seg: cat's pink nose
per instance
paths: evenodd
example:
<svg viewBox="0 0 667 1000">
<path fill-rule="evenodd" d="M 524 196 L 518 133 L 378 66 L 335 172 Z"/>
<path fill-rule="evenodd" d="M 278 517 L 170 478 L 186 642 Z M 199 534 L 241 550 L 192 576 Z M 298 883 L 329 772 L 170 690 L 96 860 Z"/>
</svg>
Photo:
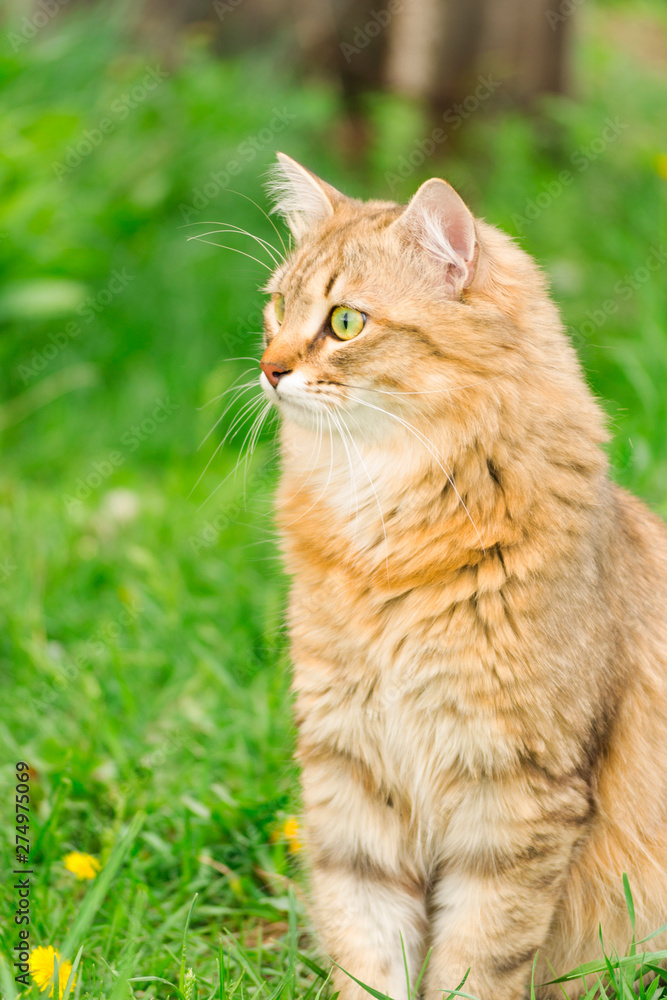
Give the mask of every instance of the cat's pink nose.
<svg viewBox="0 0 667 1000">
<path fill-rule="evenodd" d="M 275 389 L 281 376 L 291 371 L 278 363 L 261 361 L 260 366 L 270 383 Z"/>
</svg>

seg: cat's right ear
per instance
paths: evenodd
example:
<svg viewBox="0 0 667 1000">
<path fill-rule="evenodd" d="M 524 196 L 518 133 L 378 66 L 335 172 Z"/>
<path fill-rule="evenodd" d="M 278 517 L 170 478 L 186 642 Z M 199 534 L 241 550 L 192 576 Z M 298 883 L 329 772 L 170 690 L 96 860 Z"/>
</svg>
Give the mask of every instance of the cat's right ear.
<svg viewBox="0 0 667 1000">
<path fill-rule="evenodd" d="M 283 217 L 298 242 L 308 231 L 333 215 L 336 204 L 345 198 L 342 194 L 284 153 L 277 152 L 278 163 L 271 168 L 270 178 L 267 186 L 269 193 L 275 204 L 273 210 Z"/>
<path fill-rule="evenodd" d="M 393 225 L 400 234 L 414 245 L 418 246 L 443 266 L 445 283 L 453 294 L 457 295 L 472 282 L 474 277 L 478 250 L 474 218 L 465 203 L 450 184 L 440 179 L 432 179 L 425 182 L 418 190 L 401 216 Z"/>
</svg>

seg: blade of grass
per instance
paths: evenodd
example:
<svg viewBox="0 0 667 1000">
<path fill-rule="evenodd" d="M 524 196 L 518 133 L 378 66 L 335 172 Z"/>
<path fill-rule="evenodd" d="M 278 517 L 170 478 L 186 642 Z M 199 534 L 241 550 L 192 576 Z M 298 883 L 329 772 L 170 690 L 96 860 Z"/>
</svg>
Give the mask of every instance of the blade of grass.
<svg viewBox="0 0 667 1000">
<path fill-rule="evenodd" d="M 199 894 L 195 893 L 190 906 L 184 927 L 181 952 L 179 979 L 179 990 L 184 991 L 186 971 L 187 947 L 187 937 L 193 911 Z"/>
<path fill-rule="evenodd" d="M 184 996 L 177 986 L 169 981 L 161 977 L 151 976 L 139 976 L 126 980 L 130 983 L 139 982 L 160 982 L 170 987 L 178 996 L 181 1000 L 185 1000 Z"/>
<path fill-rule="evenodd" d="M 535 975 L 536 965 L 539 953 L 539 950 L 535 955 L 532 966 L 531 974 L 530 991 L 530 996 L 531 1000 L 536 1000 L 535 989 Z"/>
<path fill-rule="evenodd" d="M 296 994 L 296 965 L 298 950 L 298 921 L 296 909 L 296 898 L 291 884 L 288 891 L 288 930 L 289 952 L 289 968 L 292 997 Z"/>
<path fill-rule="evenodd" d="M 135 895 L 131 913 L 128 937 L 128 945 L 122 954 L 118 972 L 118 977 L 115 982 L 109 1000 L 125 1000 L 127 993 L 127 982 L 136 958 L 140 936 L 141 922 L 147 901 L 147 894 L 144 886 L 138 886 Z"/>
<path fill-rule="evenodd" d="M 374 989 L 357 978 L 350 973 L 337 963 L 333 963 L 350 978 L 377 1000 L 391 1000 L 393 999 L 386 994 Z"/>
<path fill-rule="evenodd" d="M 222 945 L 222 939 L 219 940 L 218 959 L 219 989 L 219 1000 L 224 1000 L 225 987 L 226 983 L 226 970 L 224 952 Z"/>
<path fill-rule="evenodd" d="M 454 990 L 449 992 L 448 997 L 450 997 L 453 995 L 458 995 L 466 981 L 470 973 L 471 968 L 469 967 L 460 982 Z M 443 992 L 443 1000 L 444 1000 L 444 991 Z"/>
<path fill-rule="evenodd" d="M 291 970 L 288 969 L 286 973 L 283 975 L 274 991 L 267 997 L 267 1000 L 277 1000 L 285 988 L 291 977 Z"/>
<path fill-rule="evenodd" d="M 619 1000 L 624 1000 L 626 982 L 620 966 L 617 961 L 616 965 L 613 964 L 611 958 L 605 954 L 605 962 L 607 969 L 609 981 L 614 991 L 615 997 Z M 621 974 L 619 976 L 615 975 L 617 971 Z"/>
<path fill-rule="evenodd" d="M 61 1000 L 69 1000 L 70 995 L 75 982 L 77 971 L 81 958 L 83 950 L 83 946 L 81 946 L 78 951 L 74 960 Z"/>
<path fill-rule="evenodd" d="M 321 983 L 317 992 L 315 996 L 315 1000 L 320 1000 L 322 994 L 325 989 L 329 983 L 331 976 L 331 971 L 329 971 L 325 980 Z"/>
<path fill-rule="evenodd" d="M 37 854 L 41 849 L 46 837 L 49 832 L 57 823 L 68 793 L 71 789 L 72 785 L 71 779 L 68 775 L 64 775 L 61 779 L 58 785 L 50 814 L 44 823 L 35 841 L 33 848 L 33 853 Z"/>
<path fill-rule="evenodd" d="M 600 976 L 598 976 L 598 985 L 600 993 L 601 1000 L 609 1000 L 607 992 L 605 988 L 604 983 Z"/>
<path fill-rule="evenodd" d="M 539 987 L 572 981 L 590 975 L 598 975 L 606 973 L 607 969 L 606 963 L 603 959 L 588 962 L 565 974 L 544 983 L 538 984 Z M 667 949 L 651 953 L 642 953 L 641 960 L 647 968 L 652 961 L 655 965 L 667 959 Z M 636 965 L 638 956 L 634 956 L 628 956 L 618 959 L 618 966 Z"/>
<path fill-rule="evenodd" d="M 666 932 L 667 932 L 667 922 L 650 934 L 643 938 L 638 941 L 637 944 L 641 944 L 645 943 Z"/>
<path fill-rule="evenodd" d="M 596 994 L 599 988 L 597 981 L 590 987 L 581 999 L 582 1000 L 594 1000 Z"/>
<path fill-rule="evenodd" d="M 228 935 L 227 942 L 229 949 L 234 955 L 239 963 L 252 980 L 259 990 L 266 990 L 266 984 L 260 980 L 252 964 L 241 947 Z"/>
<path fill-rule="evenodd" d="M 464 998 L 464 1000 L 479 1000 L 479 998 L 474 995 L 470 994 L 457 989 L 455 990 L 448 991 L 448 998 L 452 996 L 458 996 Z M 442 993 L 447 992 L 446 990 Z"/>
<path fill-rule="evenodd" d="M 128 828 L 119 838 L 113 849 L 107 862 L 92 883 L 83 901 L 76 917 L 62 947 L 63 956 L 67 957 L 74 952 L 90 926 L 110 887 L 115 876 L 125 859 L 144 822 L 145 813 L 137 813 Z"/>
<path fill-rule="evenodd" d="M 394 1000 L 386 994 L 372 988 L 354 976 L 337 963 L 333 963 L 350 978 L 377 1000 Z M 448 994 L 448 998 L 452 996 L 459 996 L 464 998 L 464 1000 L 480 1000 L 472 994 L 465 993 L 458 988 L 450 991 L 442 990 Z M 468 969 L 460 985 L 463 984 L 469 975 L 470 969 Z"/>
<path fill-rule="evenodd" d="M 636 953 L 636 932 L 635 911 L 634 902 L 627 873 L 623 873 L 622 879 L 626 903 L 633 934 L 630 950 L 630 954 L 633 955 Z"/>
<path fill-rule="evenodd" d="M 300 952 L 297 952 L 297 957 L 306 967 L 320 978 L 324 980 L 328 979 L 331 973 L 325 970 L 311 959 L 307 956 Z M 284 947 L 288 947 L 284 943 L 280 942 Z"/>
<path fill-rule="evenodd" d="M 558 987 L 564 998 L 564 1000 L 569 1000 L 567 992 L 561 983 L 557 983 Z M 547 959 L 547 962 L 552 973 L 555 975 L 555 970 L 549 961 Z M 587 983 L 585 977 L 583 980 L 585 990 L 587 987 Z"/>
<path fill-rule="evenodd" d="M 414 986 L 414 996 L 418 998 L 420 985 L 432 953 L 433 949 L 429 948 Z M 465 976 L 464 979 L 460 985 L 462 985 L 465 981 Z"/>
<path fill-rule="evenodd" d="M 8 1000 L 16 1000 L 17 994 L 15 987 L 15 983 L 12 977 L 10 968 L 2 955 L 0 955 L 0 987 L 2 991 L 2 996 Z"/>
<path fill-rule="evenodd" d="M 406 984 L 408 1000 L 412 1000 L 412 996 L 410 980 L 410 975 L 404 939 L 401 931 L 400 933 L 400 937 L 403 961 L 406 980 Z"/>
</svg>

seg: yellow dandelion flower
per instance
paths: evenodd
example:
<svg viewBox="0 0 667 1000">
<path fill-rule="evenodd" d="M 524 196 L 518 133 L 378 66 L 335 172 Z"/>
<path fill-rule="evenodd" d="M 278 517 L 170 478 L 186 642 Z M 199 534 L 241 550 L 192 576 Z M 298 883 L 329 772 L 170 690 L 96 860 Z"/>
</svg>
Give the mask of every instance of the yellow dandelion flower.
<svg viewBox="0 0 667 1000">
<path fill-rule="evenodd" d="M 66 869 L 76 875 L 78 879 L 93 879 L 101 869 L 100 861 L 91 855 L 80 852 L 71 852 L 64 857 L 64 865 Z"/>
<path fill-rule="evenodd" d="M 55 961 L 57 958 L 59 983 L 58 998 L 62 996 L 72 970 L 72 964 L 69 960 L 62 961 L 60 953 L 50 945 L 46 947 L 38 947 L 32 950 L 29 960 L 29 971 L 35 983 L 42 992 L 46 990 L 54 975 L 55 969 Z M 53 983 L 49 992 L 49 997 L 53 997 L 54 990 Z"/>
<path fill-rule="evenodd" d="M 282 832 L 284 838 L 287 842 L 289 851 L 293 853 L 298 853 L 302 848 L 302 844 L 300 838 L 300 830 L 298 821 L 295 816 L 290 816 L 285 821 Z"/>
</svg>

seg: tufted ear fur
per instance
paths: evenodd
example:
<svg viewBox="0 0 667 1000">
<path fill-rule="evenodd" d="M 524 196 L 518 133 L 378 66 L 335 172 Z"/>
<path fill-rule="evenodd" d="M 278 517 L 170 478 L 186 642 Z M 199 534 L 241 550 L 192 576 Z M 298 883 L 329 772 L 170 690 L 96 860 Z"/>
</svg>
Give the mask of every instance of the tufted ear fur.
<svg viewBox="0 0 667 1000">
<path fill-rule="evenodd" d="M 336 204 L 345 198 L 342 194 L 285 154 L 277 152 L 278 163 L 271 169 L 271 175 L 267 187 L 270 195 L 275 202 L 274 211 L 283 217 L 297 240 L 301 239 L 309 230 L 333 215 Z"/>
<path fill-rule="evenodd" d="M 442 179 L 430 179 L 419 188 L 402 215 L 393 225 L 411 242 L 419 246 L 443 265 L 445 284 L 452 293 L 457 295 L 472 282 L 475 273 L 477 242 L 473 216 L 453 187 Z"/>
</svg>

